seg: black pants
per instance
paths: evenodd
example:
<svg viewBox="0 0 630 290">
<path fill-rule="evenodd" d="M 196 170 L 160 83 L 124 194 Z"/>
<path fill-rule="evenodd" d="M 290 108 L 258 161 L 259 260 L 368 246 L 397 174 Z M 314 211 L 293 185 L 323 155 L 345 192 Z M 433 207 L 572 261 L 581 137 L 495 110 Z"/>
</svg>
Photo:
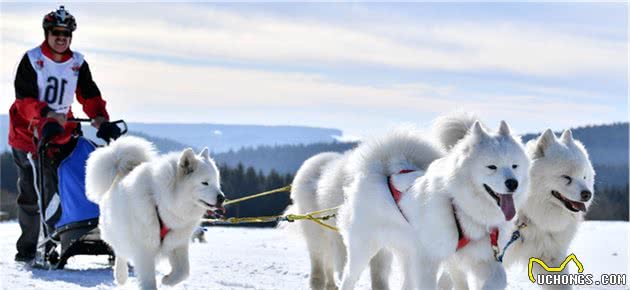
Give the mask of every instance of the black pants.
<svg viewBox="0 0 630 290">
<path fill-rule="evenodd" d="M 18 178 L 17 183 L 18 194 L 17 201 L 18 207 L 17 214 L 19 223 L 21 230 L 21 234 L 16 243 L 16 247 L 19 254 L 29 256 L 35 254 L 37 245 L 40 228 L 40 205 L 38 205 L 38 196 L 34 186 L 36 181 L 33 174 L 33 170 L 27 156 L 27 152 L 12 147 L 13 158 L 17 167 Z M 52 149 L 52 154 L 47 154 L 47 157 L 42 159 L 42 172 L 37 172 L 43 179 L 43 188 L 39 189 L 42 195 L 42 203 L 41 208 L 47 224 L 46 229 L 49 235 L 54 231 L 54 227 L 61 215 L 61 207 L 57 205 L 59 201 L 57 171 L 60 162 L 69 154 L 76 144 L 76 140 L 73 142 Z M 38 160 L 35 158 L 35 166 L 38 167 Z"/>
</svg>

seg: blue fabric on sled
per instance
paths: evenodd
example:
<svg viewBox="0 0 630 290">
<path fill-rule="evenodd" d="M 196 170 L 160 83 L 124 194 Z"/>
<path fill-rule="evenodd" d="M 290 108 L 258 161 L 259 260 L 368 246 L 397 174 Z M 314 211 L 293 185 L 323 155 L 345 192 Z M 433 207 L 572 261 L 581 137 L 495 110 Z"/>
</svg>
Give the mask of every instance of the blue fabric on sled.
<svg viewBox="0 0 630 290">
<path fill-rule="evenodd" d="M 73 151 L 67 158 L 63 160 L 58 168 L 59 190 L 62 212 L 61 217 L 55 226 L 58 228 L 67 224 L 86 220 L 96 218 L 100 216 L 98 205 L 88 200 L 85 193 L 85 188 L 86 162 L 90 153 L 97 149 L 92 142 L 80 136 L 77 144 Z"/>
</svg>

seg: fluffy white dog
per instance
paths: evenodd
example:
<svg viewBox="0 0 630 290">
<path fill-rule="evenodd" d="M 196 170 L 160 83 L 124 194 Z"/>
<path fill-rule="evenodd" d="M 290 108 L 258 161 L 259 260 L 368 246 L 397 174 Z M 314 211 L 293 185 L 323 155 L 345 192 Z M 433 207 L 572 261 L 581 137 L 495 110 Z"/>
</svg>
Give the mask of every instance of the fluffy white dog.
<svg viewBox="0 0 630 290">
<path fill-rule="evenodd" d="M 207 148 L 197 155 L 189 148 L 180 153 L 173 153 L 158 157 L 152 144 L 141 138 L 127 136 L 119 138 L 108 146 L 98 149 L 91 154 L 87 162 L 86 181 L 86 192 L 89 199 L 99 204 L 101 214 L 99 224 L 103 240 L 111 245 L 116 255 L 114 274 L 116 281 L 119 285 L 126 283 L 128 275 L 127 260 L 132 261 L 142 289 L 156 289 L 155 265 L 157 256 L 167 256 L 171 266 L 171 272 L 162 278 L 162 285 L 175 285 L 188 277 L 189 273 L 188 247 L 192 233 L 199 223 L 205 211 L 221 207 L 224 197 L 220 189 L 219 172 L 213 160 L 209 158 Z"/>
<path fill-rule="evenodd" d="M 291 197 L 294 204 L 287 209 L 286 213 L 306 213 L 339 206 L 343 203 L 343 186 L 347 184 L 348 173 L 344 172 L 344 167 L 347 155 L 331 152 L 325 152 L 314 156 L 306 160 L 296 173 L 292 184 Z M 297 227 L 306 242 L 311 262 L 310 287 L 315 290 L 328 289 L 336 289 L 334 273 L 342 267 L 345 262 L 345 251 L 341 237 L 338 233 L 311 222 L 294 223 L 292 226 Z M 336 219 L 332 218 L 325 222 L 331 225 L 336 225 Z"/>
<path fill-rule="evenodd" d="M 372 258 L 378 259 L 382 250 L 391 250 L 401 261 L 404 274 L 403 289 L 435 289 L 438 266 L 444 261 L 456 254 L 466 258 L 480 288 L 504 288 L 506 283 L 504 270 L 494 261 L 491 240 L 492 229 L 500 226 L 515 216 L 515 202 L 524 198 L 523 189 L 527 187 L 529 162 L 520 140 L 512 136 L 508 125 L 503 121 L 497 134 L 489 133 L 476 121 L 471 129 L 448 125 L 438 126 L 444 129 L 443 137 L 466 135 L 445 155 L 428 141 L 409 131 L 399 131 L 361 145 L 350 155 L 347 171 L 354 176 L 346 191 L 347 199 L 340 212 L 338 221 L 347 251 L 347 262 L 343 272 L 341 288 L 345 290 L 353 288 L 361 272 Z"/>
<path fill-rule="evenodd" d="M 576 233 L 579 225 L 593 198 L 595 173 L 585 148 L 580 142 L 574 139 L 570 130 L 565 130 L 558 140 L 549 128 L 537 140 L 533 140 L 527 143 L 528 156 L 533 160 L 530 172 L 532 182 L 528 191 L 528 196 L 524 206 L 518 212 L 518 217 L 514 225 L 514 230 L 520 226 L 520 232 L 521 238 L 506 249 L 505 260 L 506 265 L 518 264 L 527 265 L 530 257 L 539 258 L 551 267 L 558 267 L 567 257 L 568 248 Z M 571 289 L 570 285 L 551 285 L 542 287 L 548 289 Z M 539 265 L 534 263 L 533 274 L 548 273 Z M 566 274 L 566 270 L 561 274 Z"/>
</svg>

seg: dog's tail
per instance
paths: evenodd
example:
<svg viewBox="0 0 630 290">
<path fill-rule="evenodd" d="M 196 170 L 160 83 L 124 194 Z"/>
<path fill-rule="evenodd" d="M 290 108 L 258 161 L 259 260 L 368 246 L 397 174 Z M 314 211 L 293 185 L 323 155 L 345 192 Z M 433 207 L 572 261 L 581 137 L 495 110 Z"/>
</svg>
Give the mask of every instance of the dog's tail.
<svg viewBox="0 0 630 290">
<path fill-rule="evenodd" d="M 124 136 L 112 142 L 107 147 L 99 148 L 91 153 L 87 161 L 86 170 L 86 194 L 88 199 L 98 204 L 102 197 L 111 187 L 113 183 L 125 176 L 141 163 L 151 160 L 156 157 L 156 151 L 152 143 L 142 138 L 130 136 Z"/>
<path fill-rule="evenodd" d="M 466 112 L 458 112 L 436 118 L 433 122 L 432 127 L 432 131 L 435 141 L 436 139 L 438 145 L 448 152 L 448 151 L 467 135 L 474 122 L 480 119 L 475 114 Z"/>
</svg>

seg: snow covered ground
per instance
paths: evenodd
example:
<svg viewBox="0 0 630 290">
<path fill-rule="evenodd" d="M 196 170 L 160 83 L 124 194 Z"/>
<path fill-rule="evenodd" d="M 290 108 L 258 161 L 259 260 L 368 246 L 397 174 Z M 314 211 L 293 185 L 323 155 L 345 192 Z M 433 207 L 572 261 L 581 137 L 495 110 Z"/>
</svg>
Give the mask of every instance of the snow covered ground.
<svg viewBox="0 0 630 290">
<path fill-rule="evenodd" d="M 160 287 L 162 289 L 308 289 L 309 259 L 303 242 L 286 231 L 277 229 L 254 229 L 213 227 L 205 234 L 209 243 L 202 244 L 196 243 L 191 246 L 191 277 L 184 282 L 174 287 Z M 65 290 L 86 289 L 115 289 L 111 268 L 106 266 L 106 257 L 82 257 L 70 259 L 67 269 L 48 271 L 28 268 L 13 261 L 15 250 L 14 243 L 19 233 L 19 228 L 16 222 L 0 222 L 0 288 L 9 290 L 26 289 L 61 289 Z M 579 233 L 571 248 L 584 266 L 584 273 L 594 274 L 596 281 L 602 273 L 627 274 L 629 270 L 628 261 L 628 222 L 586 222 L 580 229 Z M 528 279 L 526 269 L 511 269 L 508 273 L 509 289 L 536 289 Z M 365 271 L 358 285 L 357 289 L 369 289 L 368 271 Z M 127 284 L 119 289 L 137 289 L 137 281 L 132 274 Z M 158 266 L 158 278 L 168 273 L 169 267 L 165 262 Z M 391 282 L 396 288 L 400 287 L 399 272 L 396 268 Z M 577 289 L 629 289 L 628 286 L 606 287 L 589 287 Z M 571 273 L 577 272 L 572 263 Z"/>
</svg>

